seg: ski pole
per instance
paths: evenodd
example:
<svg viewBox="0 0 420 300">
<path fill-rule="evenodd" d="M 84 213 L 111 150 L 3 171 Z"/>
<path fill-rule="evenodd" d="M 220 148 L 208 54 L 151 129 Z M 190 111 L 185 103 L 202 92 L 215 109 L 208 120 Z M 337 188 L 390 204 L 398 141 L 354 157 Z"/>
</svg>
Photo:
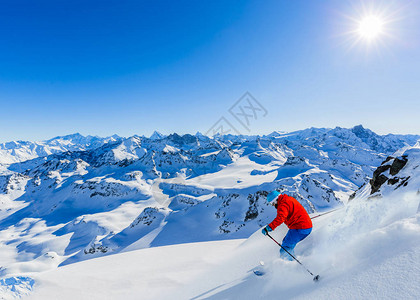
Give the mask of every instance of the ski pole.
<svg viewBox="0 0 420 300">
<path fill-rule="evenodd" d="M 319 275 L 316 275 L 316 276 L 307 268 L 294 256 L 286 249 L 279 243 L 267 232 L 267 236 L 271 238 L 271 239 L 287 253 L 296 261 L 304 268 L 305 268 L 307 272 L 308 272 L 313 276 L 315 277 L 313 279 L 315 282 L 319 280 Z"/>
<path fill-rule="evenodd" d="M 330 211 L 323 213 L 320 214 L 312 217 L 310 218 L 312 219 L 328 214 L 341 209 L 344 207 L 339 207 L 341 208 L 334 209 Z"/>
</svg>

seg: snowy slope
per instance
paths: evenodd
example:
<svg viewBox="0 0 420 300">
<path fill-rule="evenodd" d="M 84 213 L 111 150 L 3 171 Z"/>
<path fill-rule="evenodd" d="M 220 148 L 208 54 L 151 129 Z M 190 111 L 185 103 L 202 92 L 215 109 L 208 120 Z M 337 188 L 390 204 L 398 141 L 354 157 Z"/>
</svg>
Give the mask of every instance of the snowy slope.
<svg viewBox="0 0 420 300">
<path fill-rule="evenodd" d="M 172 293 L 182 287 L 187 286 L 191 279 L 199 276 L 208 271 L 222 260 L 225 253 L 230 253 L 242 240 L 231 240 L 220 242 L 209 242 L 179 245 L 139 250 L 120 254 L 110 257 L 100 258 L 64 267 L 53 271 L 40 274 L 36 277 L 37 283 L 34 287 L 35 292 L 31 295 L 30 299 L 133 299 L 155 299 Z M 170 259 L 175 257 L 178 259 Z"/>
<path fill-rule="evenodd" d="M 351 129 L 310 129 L 292 133 L 274 133 L 269 136 L 220 136 L 213 139 L 199 134 L 182 136 L 175 134 L 165 136 L 156 134 L 153 138 L 135 136 L 103 144 L 92 149 L 62 152 L 4 166 L 0 180 L 0 238 L 2 267 L 0 271 L 1 278 L 32 272 L 42 272 L 73 263 L 127 251 L 183 243 L 247 238 L 274 217 L 275 212 L 265 202 L 266 193 L 274 189 L 285 191 L 296 197 L 309 212 L 323 211 L 346 204 L 349 196 L 362 184 L 369 182 L 376 167 L 397 150 L 415 144 L 416 136 L 379 136 L 364 128 L 358 126 Z M 358 194 L 367 194 L 363 187 Z"/>
<path fill-rule="evenodd" d="M 257 232 L 232 254 L 231 259 L 214 271 L 212 284 L 203 284 L 190 293 L 191 287 L 199 286 L 204 281 L 200 278 L 182 291 L 194 299 L 272 299 L 276 298 L 293 299 L 418 299 L 420 292 L 418 281 L 420 272 L 420 146 L 404 150 L 399 160 L 408 159 L 402 168 L 397 157 L 386 160 L 378 170 L 384 172 L 384 165 L 394 163 L 394 167 L 386 170 L 398 178 L 409 178 L 406 184 L 395 185 L 391 182 L 372 194 L 372 189 L 375 185 L 374 180 L 359 191 L 354 199 L 345 208 L 324 216 L 314 219 L 314 232 L 295 249 L 299 259 L 314 272 L 321 275 L 322 279 L 318 284 L 311 282 L 312 277 L 300 266 L 294 262 L 286 262 L 277 258 L 277 246 Z M 264 278 L 256 277 L 246 271 L 257 265 L 259 259 L 266 260 L 268 274 Z M 274 233 L 280 242 L 286 231 L 284 227 Z"/>
<path fill-rule="evenodd" d="M 138 250 L 79 263 L 42 273 L 34 274 L 35 284 L 30 299 L 140 299 L 327 299 L 417 299 L 420 292 L 420 287 L 417 283 L 420 273 L 420 214 L 416 212 L 419 198 L 408 193 L 399 203 L 392 198 L 384 198 L 379 202 L 370 202 L 365 199 L 358 199 L 349 204 L 345 209 L 314 219 L 314 232 L 296 248 L 296 252 L 300 260 L 313 271 L 320 274 L 321 280 L 315 284 L 310 276 L 299 264 L 278 259 L 278 247 L 258 231 L 247 240 L 233 240 L 177 245 Z M 251 270 L 263 259 L 268 267 L 264 277 L 256 277 Z M 273 235 L 280 240 L 287 230 L 281 226 Z"/>
<path fill-rule="evenodd" d="M 417 299 L 420 292 L 418 281 L 420 274 L 420 216 L 418 215 L 400 220 L 386 226 L 360 232 L 354 236 L 350 235 L 333 242 L 338 233 L 330 232 L 327 222 L 315 222 L 316 229 L 311 237 L 301 243 L 298 248 L 300 253 L 297 257 L 315 273 L 321 275 L 321 281 L 314 283 L 311 275 L 295 262 L 286 262 L 276 258 L 278 254 L 275 244 L 261 239 L 255 241 L 245 249 L 238 248 L 231 255 L 231 261 L 226 261 L 216 269 L 186 286 L 173 298 L 182 299 L 188 298 L 195 299 Z M 264 259 L 269 273 L 262 277 L 257 277 L 249 271 L 258 264 L 257 259 Z M 329 222 L 337 221 L 337 216 L 330 216 Z M 347 230 L 348 226 L 336 228 Z M 278 235 L 280 240 L 283 235 Z"/>
</svg>

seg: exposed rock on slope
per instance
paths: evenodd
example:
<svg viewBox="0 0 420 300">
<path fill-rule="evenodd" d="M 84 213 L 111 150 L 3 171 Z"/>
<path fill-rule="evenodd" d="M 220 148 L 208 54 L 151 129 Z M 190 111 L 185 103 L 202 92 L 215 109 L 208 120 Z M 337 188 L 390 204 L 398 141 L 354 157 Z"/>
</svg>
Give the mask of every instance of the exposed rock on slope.
<svg viewBox="0 0 420 300">
<path fill-rule="evenodd" d="M 373 172 L 373 176 L 368 185 L 358 190 L 353 196 L 353 197 L 363 193 L 366 189 L 372 197 L 376 197 L 386 195 L 393 191 L 407 187 L 407 190 L 416 190 L 420 192 L 420 148 L 417 144 L 416 146 L 409 148 L 402 152 L 401 156 L 396 157 L 388 156 L 377 169 Z"/>
</svg>

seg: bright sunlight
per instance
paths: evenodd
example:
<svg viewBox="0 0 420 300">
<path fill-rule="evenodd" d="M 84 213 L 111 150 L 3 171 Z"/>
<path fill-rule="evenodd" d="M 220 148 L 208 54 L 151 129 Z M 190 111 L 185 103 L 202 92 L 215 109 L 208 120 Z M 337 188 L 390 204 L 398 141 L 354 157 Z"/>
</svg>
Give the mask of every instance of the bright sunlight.
<svg viewBox="0 0 420 300">
<path fill-rule="evenodd" d="M 358 29 L 357 31 L 360 36 L 361 37 L 366 40 L 370 41 L 376 38 L 382 34 L 384 29 L 384 23 L 382 19 L 376 16 L 372 15 L 373 16 L 368 16 L 363 18 L 359 23 Z"/>
</svg>

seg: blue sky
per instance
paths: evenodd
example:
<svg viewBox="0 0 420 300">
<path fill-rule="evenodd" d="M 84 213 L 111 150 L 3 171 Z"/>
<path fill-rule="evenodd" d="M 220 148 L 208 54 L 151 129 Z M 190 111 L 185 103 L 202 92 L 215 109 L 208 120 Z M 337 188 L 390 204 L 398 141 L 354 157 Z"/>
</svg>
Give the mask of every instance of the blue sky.
<svg viewBox="0 0 420 300">
<path fill-rule="evenodd" d="M 150 134 L 154 131 L 186 133 L 205 132 L 223 116 L 242 133 L 264 134 L 276 130 L 288 131 L 312 127 L 350 127 L 361 124 L 379 133 L 420 133 L 419 113 L 420 109 L 420 1 L 303 1 L 38 1 L 18 1 L 2 1 L 0 8 L 0 140 L 38 140 L 76 132 L 104 136 L 115 134 L 124 136 Z M 269 111 L 266 116 L 253 121 L 247 132 L 227 111 L 247 90 Z M 365 11 L 386 16 L 385 34 L 369 45 L 348 32 L 356 28 L 355 22 Z"/>
</svg>

